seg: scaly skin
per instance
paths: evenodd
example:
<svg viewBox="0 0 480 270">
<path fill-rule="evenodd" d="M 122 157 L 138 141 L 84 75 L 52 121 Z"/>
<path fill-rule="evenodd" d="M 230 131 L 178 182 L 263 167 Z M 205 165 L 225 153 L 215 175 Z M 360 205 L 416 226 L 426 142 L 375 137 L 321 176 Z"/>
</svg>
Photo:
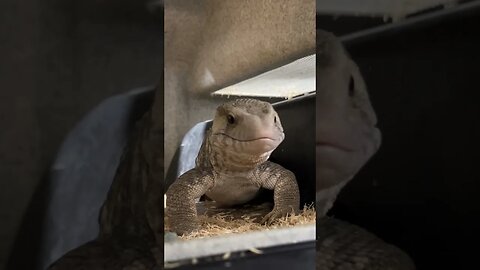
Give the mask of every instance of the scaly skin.
<svg viewBox="0 0 480 270">
<path fill-rule="evenodd" d="M 246 203 L 255 197 L 261 188 L 274 190 L 274 209 L 262 219 L 262 223 L 270 224 L 277 218 L 299 210 L 299 192 L 297 183 L 293 173 L 277 164 L 267 161 L 271 153 L 284 140 L 284 133 L 278 115 L 269 103 L 251 99 L 238 99 L 220 106 L 217 110 L 212 127 L 208 132 L 196 160 L 196 167 L 180 176 L 169 188 L 167 192 L 167 205 L 166 214 L 169 219 L 172 230 L 179 234 L 185 234 L 196 230 L 200 227 L 197 219 L 196 200 L 205 194 L 219 205 L 230 206 Z"/>
<path fill-rule="evenodd" d="M 413 263 L 408 256 L 395 246 L 386 243 L 382 240 L 374 235 L 359 227 L 333 218 L 325 217 L 317 219 L 317 250 L 316 263 L 317 269 L 328 270 L 338 269 L 353 270 L 409 270 L 415 268 Z"/>
</svg>

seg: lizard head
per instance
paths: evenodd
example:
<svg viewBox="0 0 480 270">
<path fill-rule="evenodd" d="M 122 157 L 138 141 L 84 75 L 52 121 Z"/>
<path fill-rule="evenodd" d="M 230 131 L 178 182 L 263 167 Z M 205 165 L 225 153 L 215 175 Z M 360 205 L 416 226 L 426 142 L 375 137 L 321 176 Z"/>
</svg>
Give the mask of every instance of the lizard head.
<svg viewBox="0 0 480 270">
<path fill-rule="evenodd" d="M 270 103 L 261 101 L 254 99 L 238 99 L 218 106 L 211 130 L 212 138 L 214 144 L 222 148 L 225 152 L 240 153 L 253 156 L 267 156 L 284 140 L 284 132 L 278 115 Z"/>
<path fill-rule="evenodd" d="M 332 201 L 339 191 L 361 168 L 379 148 L 381 141 L 381 133 L 376 126 L 377 120 L 376 115 L 369 100 L 366 86 L 358 67 L 349 56 L 338 39 L 330 33 L 322 31 L 317 31 L 317 51 L 316 82 L 317 86 L 316 99 L 316 176 L 317 204 L 319 199 L 319 192 L 326 191 L 333 188 L 334 190 L 328 194 L 320 194 Z M 332 207 L 329 204 L 326 208 Z"/>
</svg>

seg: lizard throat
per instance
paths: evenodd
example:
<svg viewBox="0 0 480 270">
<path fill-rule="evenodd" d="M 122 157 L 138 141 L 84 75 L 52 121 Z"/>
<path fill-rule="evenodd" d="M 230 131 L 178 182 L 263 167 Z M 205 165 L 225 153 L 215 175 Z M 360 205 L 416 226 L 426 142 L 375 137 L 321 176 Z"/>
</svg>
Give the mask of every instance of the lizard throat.
<svg viewBox="0 0 480 270">
<path fill-rule="evenodd" d="M 245 152 L 240 151 L 236 151 L 236 149 L 213 143 L 212 146 L 212 151 L 210 157 L 210 161 L 215 171 L 220 173 L 237 172 L 244 172 L 249 171 L 255 169 L 259 165 L 267 161 L 273 151 L 274 150 L 258 154 L 253 154 Z"/>
</svg>

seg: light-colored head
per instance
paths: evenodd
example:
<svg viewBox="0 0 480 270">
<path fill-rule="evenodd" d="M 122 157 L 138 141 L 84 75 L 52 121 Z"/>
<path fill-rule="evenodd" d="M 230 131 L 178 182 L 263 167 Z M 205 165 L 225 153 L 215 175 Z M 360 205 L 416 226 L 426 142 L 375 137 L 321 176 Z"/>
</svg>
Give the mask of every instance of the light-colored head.
<svg viewBox="0 0 480 270">
<path fill-rule="evenodd" d="M 319 193 L 329 190 L 336 194 L 351 179 L 379 148 L 381 141 L 381 133 L 376 127 L 377 119 L 374 111 L 370 103 L 365 83 L 357 65 L 351 59 L 338 39 L 333 35 L 324 31 L 317 31 L 317 54 L 316 77 L 317 82 L 316 105 L 316 178 L 317 202 Z"/>
<path fill-rule="evenodd" d="M 223 154 L 233 159 L 238 159 L 238 162 L 262 162 L 267 160 L 272 151 L 283 141 L 284 137 L 283 128 L 281 124 L 279 116 L 270 103 L 265 102 L 254 99 L 239 99 L 226 103 L 218 107 L 216 113 L 211 130 L 210 144 L 215 152 Z"/>
</svg>

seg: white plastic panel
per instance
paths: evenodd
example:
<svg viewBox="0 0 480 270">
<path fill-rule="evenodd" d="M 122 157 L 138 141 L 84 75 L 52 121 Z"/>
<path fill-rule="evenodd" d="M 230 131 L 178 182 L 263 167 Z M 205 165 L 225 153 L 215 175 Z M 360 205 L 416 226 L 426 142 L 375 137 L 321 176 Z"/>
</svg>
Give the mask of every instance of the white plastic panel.
<svg viewBox="0 0 480 270">
<path fill-rule="evenodd" d="M 219 90 L 213 93 L 213 95 L 244 96 L 266 97 L 285 98 L 290 98 L 294 97 L 315 91 L 315 67 L 316 55 L 314 54 L 297 60 L 288 64 L 264 73 L 252 78 Z"/>
</svg>

